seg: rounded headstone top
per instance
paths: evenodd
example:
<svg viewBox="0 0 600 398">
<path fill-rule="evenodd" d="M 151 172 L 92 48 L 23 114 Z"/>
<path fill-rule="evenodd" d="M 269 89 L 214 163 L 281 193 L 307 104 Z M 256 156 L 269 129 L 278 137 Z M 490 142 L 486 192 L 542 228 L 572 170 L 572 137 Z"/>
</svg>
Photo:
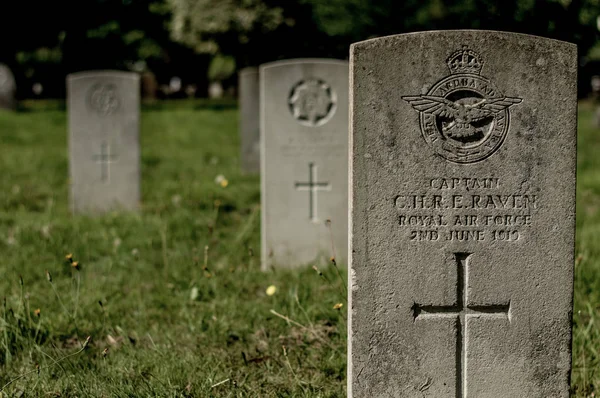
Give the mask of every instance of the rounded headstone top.
<svg viewBox="0 0 600 398">
<path fill-rule="evenodd" d="M 491 46 L 493 38 L 500 38 L 511 39 L 515 41 L 537 41 L 551 43 L 558 46 L 560 45 L 564 46 L 577 48 L 576 44 L 546 37 L 521 33 L 494 30 L 462 29 L 455 30 L 435 30 L 415 32 L 384 36 L 357 42 L 350 44 L 351 52 L 357 47 L 363 47 L 376 46 L 381 43 L 386 45 L 396 40 L 421 36 L 431 41 L 433 38 L 443 36 L 448 38 L 462 36 L 462 37 L 472 35 L 481 38 L 489 37 Z"/>
<path fill-rule="evenodd" d="M 88 71 L 75 72 L 67 75 L 67 80 L 71 81 L 80 79 L 91 78 L 100 78 L 104 77 L 111 78 L 122 78 L 139 80 L 141 75 L 137 72 L 114 70 L 90 70 Z"/>
<path fill-rule="evenodd" d="M 261 69 L 274 67 L 287 66 L 299 65 L 304 64 L 320 64 L 341 65 L 348 66 L 349 62 L 346 60 L 330 58 L 296 58 L 292 59 L 288 59 L 280 60 L 262 64 L 260 66 Z"/>
<path fill-rule="evenodd" d="M 247 66 L 249 67 L 245 67 L 239 70 L 239 74 L 241 75 L 248 74 L 254 74 L 258 73 L 258 67 L 254 66 Z"/>
</svg>

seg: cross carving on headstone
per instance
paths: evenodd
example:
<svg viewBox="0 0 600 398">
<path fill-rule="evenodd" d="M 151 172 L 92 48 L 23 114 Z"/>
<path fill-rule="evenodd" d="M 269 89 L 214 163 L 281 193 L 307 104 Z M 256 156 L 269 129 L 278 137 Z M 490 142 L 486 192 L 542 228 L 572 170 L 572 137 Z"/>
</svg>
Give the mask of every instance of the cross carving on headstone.
<svg viewBox="0 0 600 398">
<path fill-rule="evenodd" d="M 327 182 L 318 182 L 317 173 L 317 167 L 312 161 L 309 165 L 309 182 L 296 182 L 295 185 L 296 190 L 303 191 L 309 191 L 309 217 L 312 222 L 318 222 L 317 211 L 317 192 L 320 190 L 331 190 L 331 185 Z"/>
<path fill-rule="evenodd" d="M 475 317 L 489 317 L 506 318 L 510 323 L 510 302 L 490 305 L 474 305 L 470 304 L 468 295 L 469 289 L 469 258 L 472 253 L 454 253 L 457 269 L 457 290 L 456 301 L 453 305 L 447 306 L 442 306 L 422 305 L 415 303 L 412 308 L 415 321 L 418 319 L 437 319 L 450 317 L 455 318 L 457 322 L 456 351 L 456 398 L 467 398 L 467 359 L 469 338 L 468 338 L 467 319 Z"/>
<path fill-rule="evenodd" d="M 100 154 L 94 155 L 94 159 L 96 162 L 101 164 L 101 180 L 104 182 L 110 182 L 110 165 L 117 157 L 111 154 L 111 147 L 106 143 L 102 143 Z"/>
</svg>

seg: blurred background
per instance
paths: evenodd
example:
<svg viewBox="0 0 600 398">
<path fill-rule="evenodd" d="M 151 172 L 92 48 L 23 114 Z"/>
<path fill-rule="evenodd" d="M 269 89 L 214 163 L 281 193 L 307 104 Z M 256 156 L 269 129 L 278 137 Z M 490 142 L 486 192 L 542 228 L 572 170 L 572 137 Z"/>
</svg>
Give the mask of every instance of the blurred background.
<svg viewBox="0 0 600 398">
<path fill-rule="evenodd" d="M 237 72 L 242 68 L 280 59 L 298 57 L 330 57 L 347 59 L 350 43 L 375 37 L 414 31 L 465 28 L 499 30 L 532 34 L 573 42 L 579 46 L 580 68 L 579 97 L 591 95 L 593 75 L 600 74 L 599 12 L 600 0 L 211 0 L 5 0 L 2 5 L 0 61 L 11 67 L 17 82 L 17 99 L 65 98 L 65 76 L 72 72 L 97 69 L 113 69 L 137 71 L 142 74 L 143 98 L 215 98 L 236 96 Z"/>
</svg>

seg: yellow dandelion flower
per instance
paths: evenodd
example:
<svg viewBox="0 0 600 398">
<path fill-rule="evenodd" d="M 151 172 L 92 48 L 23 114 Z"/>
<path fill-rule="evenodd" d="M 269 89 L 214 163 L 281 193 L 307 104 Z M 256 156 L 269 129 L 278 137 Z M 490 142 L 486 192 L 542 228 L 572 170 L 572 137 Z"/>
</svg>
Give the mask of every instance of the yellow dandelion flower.
<svg viewBox="0 0 600 398">
<path fill-rule="evenodd" d="M 65 256 L 66 260 L 71 261 L 72 261 L 73 257 L 73 254 L 70 253 Z"/>
<path fill-rule="evenodd" d="M 225 188 L 226 187 L 228 186 L 228 181 L 227 179 L 223 179 L 220 183 L 221 187 Z"/>
<path fill-rule="evenodd" d="M 277 291 L 277 287 L 274 285 L 270 285 L 266 290 L 266 294 L 269 296 L 273 296 L 276 292 Z"/>
<path fill-rule="evenodd" d="M 41 309 L 37 308 L 39 309 L 34 310 L 34 315 L 38 317 L 41 315 Z"/>
<path fill-rule="evenodd" d="M 71 266 L 75 269 L 79 271 L 80 269 L 79 263 L 76 261 L 75 261 L 71 263 Z"/>
<path fill-rule="evenodd" d="M 338 303 L 334 305 L 333 309 L 338 310 L 340 310 L 343 306 L 343 304 L 342 303 Z"/>
</svg>

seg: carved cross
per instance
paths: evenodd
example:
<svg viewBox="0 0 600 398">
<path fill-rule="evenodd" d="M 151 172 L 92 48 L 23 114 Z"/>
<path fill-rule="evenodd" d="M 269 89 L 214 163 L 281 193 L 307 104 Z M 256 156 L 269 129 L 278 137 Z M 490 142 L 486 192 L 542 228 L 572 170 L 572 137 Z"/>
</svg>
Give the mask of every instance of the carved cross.
<svg viewBox="0 0 600 398">
<path fill-rule="evenodd" d="M 331 185 L 327 182 L 318 182 L 317 173 L 317 167 L 312 161 L 309 165 L 309 182 L 295 182 L 295 186 L 296 190 L 303 191 L 309 191 L 309 217 L 312 222 L 318 222 L 317 213 L 317 194 L 319 190 L 327 191 L 331 190 Z"/>
<path fill-rule="evenodd" d="M 110 182 L 110 163 L 113 163 L 117 157 L 111 154 L 111 147 L 106 143 L 102 143 L 100 154 L 94 156 L 94 160 L 101 165 L 101 180 L 104 182 Z"/>
<path fill-rule="evenodd" d="M 468 295 L 469 289 L 469 258 L 472 253 L 454 253 L 457 269 L 457 290 L 456 303 L 449 306 L 426 306 L 415 303 L 412 308 L 415 321 L 418 319 L 429 319 L 433 320 L 443 318 L 455 318 L 457 322 L 456 353 L 456 398 L 467 398 L 467 360 L 469 337 L 468 339 L 467 319 L 471 318 L 488 317 L 500 318 L 507 319 L 510 323 L 510 302 L 490 305 L 482 305 L 478 306 L 470 304 Z"/>
</svg>

